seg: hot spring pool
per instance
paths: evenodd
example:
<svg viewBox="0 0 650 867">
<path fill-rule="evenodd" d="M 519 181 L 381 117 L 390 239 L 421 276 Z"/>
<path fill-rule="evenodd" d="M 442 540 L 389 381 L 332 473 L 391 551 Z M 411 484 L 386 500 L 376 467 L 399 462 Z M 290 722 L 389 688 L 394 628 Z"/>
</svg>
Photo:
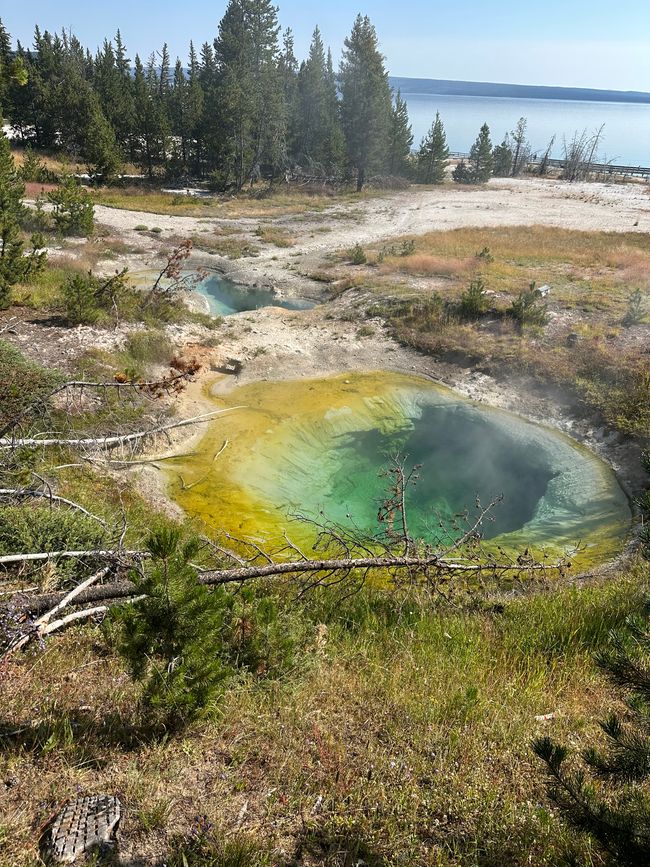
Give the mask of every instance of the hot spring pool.
<svg viewBox="0 0 650 867">
<path fill-rule="evenodd" d="M 193 287 L 198 292 L 208 301 L 211 315 L 220 316 L 227 316 L 236 313 L 268 306 L 275 306 L 295 310 L 311 309 L 315 306 L 314 302 L 300 298 L 279 298 L 269 290 L 237 284 L 215 273 L 210 273 L 206 278 Z"/>
<path fill-rule="evenodd" d="M 396 453 L 407 456 L 407 465 L 422 464 L 418 484 L 407 493 L 412 534 L 434 540 L 440 525 L 467 509 L 474 515 L 477 495 L 484 506 L 502 494 L 503 499 L 483 528 L 486 539 L 513 549 L 532 547 L 558 553 L 579 544 L 585 547 L 578 559 L 584 563 L 604 560 L 620 550 L 631 520 L 628 502 L 611 469 L 590 452 L 559 432 L 528 422 L 512 414 L 473 403 L 444 388 L 418 378 L 383 372 L 284 382 L 260 382 L 237 388 L 216 403 L 223 406 L 245 406 L 214 421 L 194 457 L 179 459 L 172 473 L 174 498 L 190 514 L 200 517 L 208 526 L 259 539 L 278 540 L 286 528 L 292 537 L 309 543 L 313 531 L 290 520 L 289 515 L 300 512 L 358 526 L 369 533 L 378 531 L 377 513 L 387 482 L 378 475 Z M 177 473 L 181 472 L 187 485 L 198 484 L 181 491 Z"/>
</svg>

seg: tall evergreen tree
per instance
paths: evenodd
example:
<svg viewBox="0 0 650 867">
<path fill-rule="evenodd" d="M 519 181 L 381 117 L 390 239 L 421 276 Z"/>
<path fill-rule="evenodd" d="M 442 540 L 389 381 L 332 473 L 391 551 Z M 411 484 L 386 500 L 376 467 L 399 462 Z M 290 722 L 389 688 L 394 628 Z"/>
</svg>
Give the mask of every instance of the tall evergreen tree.
<svg viewBox="0 0 650 867">
<path fill-rule="evenodd" d="M 401 93 L 398 89 L 392 109 L 390 119 L 388 142 L 388 152 L 387 169 L 390 175 L 405 176 L 409 168 L 409 158 L 413 141 L 412 128 L 410 124 L 407 105 L 401 97 Z"/>
<path fill-rule="evenodd" d="M 11 39 L 10 35 L 0 19 L 0 119 L 4 117 L 13 118 L 14 113 L 12 97 L 17 88 L 19 92 L 28 82 L 28 75 L 24 57 L 20 51 L 14 57 L 11 50 Z"/>
<path fill-rule="evenodd" d="M 147 172 L 149 176 L 153 177 L 155 169 L 163 163 L 166 156 L 168 131 L 165 118 L 158 99 L 159 84 L 154 57 L 150 60 L 146 72 L 138 55 L 136 55 L 133 82 L 134 112 L 136 119 L 133 135 L 133 150 L 138 162 Z"/>
<path fill-rule="evenodd" d="M 294 37 L 291 28 L 287 28 L 283 33 L 281 50 L 278 62 L 278 69 L 286 111 L 286 130 L 287 150 L 291 157 L 295 159 L 297 142 L 297 99 L 298 77 L 298 62 L 295 55 Z"/>
<path fill-rule="evenodd" d="M 12 286 L 28 277 L 32 273 L 40 268 L 44 262 L 45 254 L 35 251 L 39 241 L 34 236 L 33 249 L 30 255 L 25 255 L 21 225 L 25 212 L 22 201 L 24 194 L 24 186 L 17 173 L 11 153 L 9 141 L 0 129 L 0 310 L 9 306 Z"/>
<path fill-rule="evenodd" d="M 329 174 L 334 171 L 341 156 L 342 137 L 338 115 L 338 102 L 336 96 L 336 85 L 331 64 L 331 54 L 326 55 L 318 26 L 313 33 L 308 59 L 302 64 L 298 74 L 295 125 L 296 138 L 295 147 L 299 162 L 320 174 Z"/>
<path fill-rule="evenodd" d="M 518 176 L 526 166 L 530 157 L 531 148 L 527 138 L 527 118 L 521 117 L 511 135 L 513 156 L 511 173 L 513 177 Z"/>
<path fill-rule="evenodd" d="M 493 174 L 498 177 L 507 177 L 511 174 L 513 162 L 513 154 L 509 136 L 507 132 L 502 142 L 493 149 Z"/>
<path fill-rule="evenodd" d="M 277 10 L 269 0 L 230 0 L 219 26 L 219 34 L 214 43 L 218 91 L 215 95 L 218 103 L 211 107 L 219 124 L 219 159 L 222 169 L 221 183 L 225 186 L 231 183 L 239 190 L 247 182 L 253 182 L 260 174 L 265 162 L 273 167 L 283 159 L 286 141 L 286 114 L 281 80 L 278 68 L 278 33 Z"/>
<path fill-rule="evenodd" d="M 186 173 L 189 168 L 195 154 L 198 128 L 203 109 L 203 95 L 198 78 L 198 65 L 194 51 L 193 46 L 190 46 L 190 63 L 189 72 L 187 76 L 179 58 L 176 62 L 172 86 L 169 98 L 171 130 L 175 138 L 174 153 L 174 161 L 180 173 Z"/>
<path fill-rule="evenodd" d="M 346 140 L 348 163 L 356 173 L 358 192 L 362 189 L 368 173 L 373 170 L 382 170 L 386 163 L 392 106 L 390 89 L 383 56 L 379 50 L 376 32 L 368 17 L 358 16 L 355 21 L 350 36 L 346 38 L 339 73 L 342 124 Z"/>
<path fill-rule="evenodd" d="M 484 123 L 480 130 L 476 140 L 472 146 L 470 153 L 469 161 L 472 173 L 472 178 L 475 183 L 483 183 L 489 180 L 492 173 L 493 164 L 492 147 L 490 136 L 490 131 L 487 123 Z"/>
<path fill-rule="evenodd" d="M 102 112 L 112 127 L 119 145 L 126 150 L 129 146 L 134 122 L 133 111 L 132 83 L 129 60 L 118 29 L 115 40 L 115 49 L 112 42 L 105 40 L 103 45 L 96 55 L 94 63 L 93 85 L 99 98 Z"/>
<path fill-rule="evenodd" d="M 446 135 L 442 121 L 438 111 L 431 127 L 421 143 L 417 158 L 418 170 L 418 179 L 422 182 L 428 184 L 440 184 L 444 182 L 447 163 L 449 158 L 449 149 L 447 144 Z"/>
<path fill-rule="evenodd" d="M 105 182 L 109 181 L 120 171 L 121 157 L 113 127 L 103 114 L 97 96 L 91 92 L 87 107 L 88 114 L 83 120 L 83 139 L 82 152 L 90 174 L 96 178 L 100 178 Z"/>
</svg>

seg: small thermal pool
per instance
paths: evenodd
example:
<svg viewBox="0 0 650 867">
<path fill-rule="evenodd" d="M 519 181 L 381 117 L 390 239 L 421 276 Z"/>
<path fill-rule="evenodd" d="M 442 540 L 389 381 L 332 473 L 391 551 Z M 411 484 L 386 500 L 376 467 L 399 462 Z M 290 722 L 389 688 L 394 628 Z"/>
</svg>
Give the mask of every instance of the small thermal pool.
<svg viewBox="0 0 650 867">
<path fill-rule="evenodd" d="M 210 273 L 206 278 L 194 286 L 195 291 L 199 292 L 208 302 L 211 314 L 217 316 L 227 316 L 236 313 L 268 306 L 275 306 L 293 310 L 311 309 L 315 306 L 314 302 L 301 298 L 279 298 L 273 292 L 264 289 L 237 284 L 215 273 Z"/>
<path fill-rule="evenodd" d="M 384 371 L 311 380 L 252 383 L 215 399 L 219 406 L 243 406 L 212 423 L 195 456 L 181 459 L 172 474 L 174 497 L 187 512 L 201 518 L 208 525 L 259 539 L 278 540 L 285 529 L 295 538 L 309 543 L 312 530 L 289 519 L 296 511 L 358 526 L 370 535 L 378 530 L 377 512 L 388 482 L 379 475 L 396 453 L 406 456 L 407 465 L 421 464 L 420 479 L 407 495 L 412 534 L 433 541 L 439 533 L 440 521 L 448 525 L 465 509 L 474 516 L 477 495 L 483 506 L 502 495 L 503 499 L 483 527 L 485 538 L 511 549 L 542 548 L 556 554 L 582 544 L 581 563 L 608 559 L 620 550 L 631 520 L 628 502 L 611 469 L 589 451 L 557 431 L 525 421 L 516 415 L 476 404 L 425 380 Z M 177 480 L 180 465 L 185 484 L 183 491 Z"/>
</svg>

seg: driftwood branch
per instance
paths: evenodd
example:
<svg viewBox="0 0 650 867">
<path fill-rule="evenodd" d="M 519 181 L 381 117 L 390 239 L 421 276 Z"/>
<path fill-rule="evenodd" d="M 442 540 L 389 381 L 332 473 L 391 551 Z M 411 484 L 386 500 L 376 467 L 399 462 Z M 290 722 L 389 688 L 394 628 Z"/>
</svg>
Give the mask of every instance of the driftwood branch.
<svg viewBox="0 0 650 867">
<path fill-rule="evenodd" d="M 44 491 L 32 489 L 0 489 L 0 499 L 20 500 L 32 498 L 46 499 L 51 504 L 58 504 L 63 505 L 81 513 L 94 520 L 106 529 L 107 525 L 105 521 L 92 513 L 79 504 L 66 498 L 54 494 L 49 491 Z"/>
<path fill-rule="evenodd" d="M 37 437 L 27 438 L 0 438 L 0 449 L 9 449 L 26 446 L 57 446 L 111 448 L 124 445 L 177 428 L 197 424 L 208 421 L 217 416 L 243 407 L 229 407 L 221 410 L 217 410 L 194 417 L 176 422 L 158 426 L 147 430 L 128 434 L 91 438 L 45 438 L 41 439 Z"/>
<path fill-rule="evenodd" d="M 105 567 L 83 581 L 67 594 L 49 610 L 33 623 L 31 629 L 11 644 L 5 652 L 3 658 L 26 645 L 32 638 L 41 637 L 59 627 L 49 623 L 52 618 L 73 602 L 79 596 L 92 585 L 96 583 L 109 574 L 111 567 Z M 70 621 L 64 620 L 54 621 L 62 625 Z"/>
<path fill-rule="evenodd" d="M 82 392 L 86 390 L 98 390 L 103 391 L 115 389 L 119 392 L 130 389 L 146 395 L 163 390 L 168 392 L 173 391 L 184 381 L 191 379 L 196 371 L 192 369 L 180 372 L 155 380 L 120 379 L 117 375 L 113 381 L 96 381 L 74 380 L 64 382 L 45 395 L 28 405 L 0 428 L 0 438 L 4 436 L 19 426 L 22 421 L 32 414 L 42 410 L 57 396 L 67 391 L 76 390 Z"/>
<path fill-rule="evenodd" d="M 424 556 L 402 556 L 350 557 L 326 559 L 302 559 L 294 561 L 265 563 L 205 571 L 198 574 L 197 581 L 204 585 L 211 586 L 245 582 L 258 579 L 285 576 L 347 574 L 355 570 L 384 569 L 388 571 L 412 571 L 428 574 L 433 570 L 438 576 L 452 574 L 465 575 L 491 573 L 505 574 L 548 573 L 564 568 L 570 564 L 542 564 L 530 561 L 496 564 L 444 559 L 436 555 Z M 88 604 L 101 601 L 125 598 L 137 595 L 141 589 L 129 580 L 88 587 L 76 597 L 75 604 Z M 67 596 L 62 591 L 20 599 L 19 593 L 14 601 L 17 610 L 28 610 L 34 614 L 47 610 L 60 603 Z M 116 561 L 127 553 L 134 559 L 147 559 L 150 555 L 146 552 L 84 552 L 88 556 L 112 556 Z M 49 555 L 19 555 L 25 557 L 40 557 Z"/>
<path fill-rule="evenodd" d="M 0 566 L 4 566 L 30 562 L 38 562 L 61 559 L 105 559 L 117 562 L 123 561 L 148 559 L 151 555 L 145 551 L 133 551 L 121 550 L 94 550 L 39 552 L 35 553 L 20 553 L 0 556 Z"/>
</svg>

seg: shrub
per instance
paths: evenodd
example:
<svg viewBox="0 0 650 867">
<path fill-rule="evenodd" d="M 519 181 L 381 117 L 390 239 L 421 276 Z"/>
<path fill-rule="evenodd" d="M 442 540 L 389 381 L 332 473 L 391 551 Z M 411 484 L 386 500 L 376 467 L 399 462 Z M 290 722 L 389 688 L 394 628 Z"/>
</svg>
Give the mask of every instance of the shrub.
<svg viewBox="0 0 650 867">
<path fill-rule="evenodd" d="M 139 232 L 141 232 L 148 231 L 148 227 L 144 224 L 139 224 L 134 227 L 134 231 Z"/>
<path fill-rule="evenodd" d="M 0 506 L 0 554 L 31 552 L 47 552 L 65 550 L 90 550 L 102 547 L 104 531 L 100 524 L 84 515 L 57 507 L 53 508 L 43 505 Z M 80 570 L 85 571 L 87 564 L 82 564 L 71 561 L 62 562 L 57 565 L 57 570 L 61 575 L 69 576 Z"/>
<path fill-rule="evenodd" d="M 628 303 L 626 312 L 622 320 L 622 324 L 627 327 L 640 324 L 644 321 L 646 314 L 646 304 L 640 289 L 636 288 L 630 295 L 628 299 Z"/>
<path fill-rule="evenodd" d="M 20 352 L 8 343 L 0 339 L 0 427 L 5 425 L 32 404 L 44 398 L 60 381 L 60 377 L 55 371 L 47 370 L 25 359 Z"/>
<path fill-rule="evenodd" d="M 89 236 L 94 230 L 94 210 L 92 198 L 88 192 L 71 176 L 67 176 L 59 188 L 47 194 L 48 200 L 53 206 L 53 219 L 56 227 L 63 235 L 72 235 Z"/>
<path fill-rule="evenodd" d="M 95 323 L 99 317 L 100 313 L 96 295 L 96 282 L 91 275 L 75 274 L 69 277 L 63 285 L 61 292 L 66 318 L 69 324 L 74 325 L 86 324 L 87 325 Z"/>
<path fill-rule="evenodd" d="M 143 362 L 150 362 L 169 363 L 174 350 L 171 342 L 163 330 L 148 330 L 132 333 L 127 340 L 127 349 L 129 353 L 135 360 Z"/>
<path fill-rule="evenodd" d="M 475 182 L 474 175 L 470 167 L 466 164 L 464 160 L 461 160 L 452 172 L 452 178 L 456 183 L 471 184 Z"/>
<path fill-rule="evenodd" d="M 527 291 L 521 292 L 518 296 L 511 304 L 507 312 L 520 326 L 527 325 L 537 325 L 541 326 L 546 324 L 548 320 L 548 314 L 546 304 L 543 303 L 541 294 L 533 282 Z"/>
<path fill-rule="evenodd" d="M 161 234 L 163 230 L 159 227 L 152 227 L 150 231 L 152 233 L 157 234 Z"/>
<path fill-rule="evenodd" d="M 180 531 L 174 528 L 164 528 L 151 535 L 146 546 L 152 556 L 152 565 L 144 577 L 134 574 L 133 579 L 146 596 L 134 604 L 114 609 L 113 618 L 119 628 L 117 647 L 129 666 L 132 676 L 143 685 L 142 702 L 146 710 L 160 712 L 169 723 L 177 725 L 202 715 L 221 693 L 232 671 L 224 651 L 224 634 L 228 627 L 229 600 L 223 587 L 212 592 L 197 582 L 196 573 L 188 563 L 197 555 L 199 547 L 197 541 L 182 542 Z"/>
<path fill-rule="evenodd" d="M 56 175 L 48 169 L 38 155 L 29 146 L 25 149 L 23 162 L 19 170 L 19 174 L 24 181 L 35 183 L 46 183 L 56 181 Z"/>
<path fill-rule="evenodd" d="M 494 262 L 494 258 L 489 247 L 485 246 L 481 251 L 476 254 L 476 258 L 486 263 L 486 264 L 490 264 Z"/>
<path fill-rule="evenodd" d="M 487 309 L 487 296 L 484 283 L 481 279 L 477 279 L 471 282 L 467 290 L 462 294 L 458 307 L 458 312 L 461 319 L 468 320 L 479 318 Z"/>
<path fill-rule="evenodd" d="M 223 693 L 230 678 L 241 668 L 258 675 L 273 676 L 296 664 L 296 648 L 304 643 L 309 625 L 268 596 L 259 596 L 253 588 L 244 586 L 234 595 L 221 585 L 210 589 L 198 582 L 195 570 L 190 564 L 199 552 L 198 540 L 183 541 L 178 528 L 163 528 L 150 536 L 146 546 L 152 556 L 145 575 L 135 574 L 131 577 L 145 596 L 131 605 L 114 609 L 112 621 L 117 628 L 116 647 L 126 661 L 134 678 L 142 684 L 142 705 L 144 710 L 158 715 L 166 725 L 178 726 L 209 713 Z"/>
<path fill-rule="evenodd" d="M 362 265 L 366 263 L 367 259 L 366 254 L 362 246 L 358 242 L 355 246 L 348 251 L 348 257 L 352 265 Z"/>
</svg>

